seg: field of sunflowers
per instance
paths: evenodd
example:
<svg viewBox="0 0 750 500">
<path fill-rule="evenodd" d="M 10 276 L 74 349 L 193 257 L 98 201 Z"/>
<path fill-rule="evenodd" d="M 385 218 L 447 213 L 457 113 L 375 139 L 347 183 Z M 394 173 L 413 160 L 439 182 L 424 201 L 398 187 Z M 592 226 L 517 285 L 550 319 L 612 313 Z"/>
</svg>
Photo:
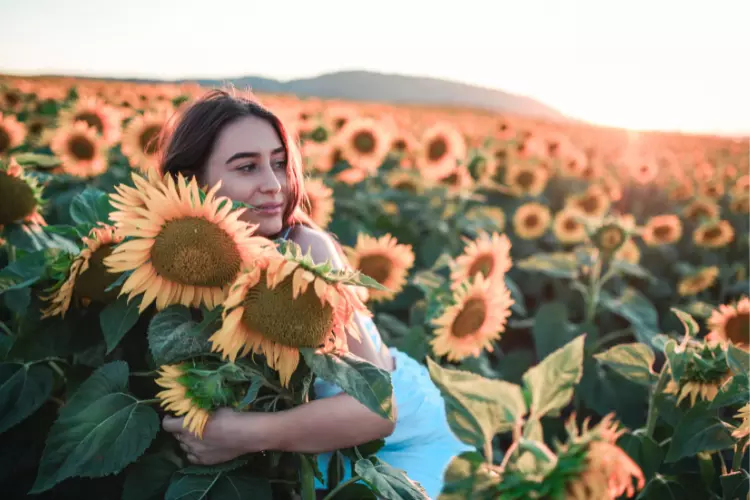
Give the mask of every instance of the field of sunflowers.
<svg viewBox="0 0 750 500">
<path fill-rule="evenodd" d="M 375 456 L 382 440 L 333 453 L 325 490 L 316 491 L 317 461 L 310 455 L 267 451 L 211 466 L 191 465 L 159 420 L 164 414 L 184 415 L 190 431 L 200 435 L 211 412 L 221 407 L 263 412 L 283 411 L 313 399 L 315 378 L 333 382 L 375 412 L 393 419 L 390 374 L 347 352 L 344 332 L 355 310 L 370 311 L 387 344 L 425 364 L 444 397 L 451 430 L 474 450 L 455 457 L 446 471 L 441 499 L 750 499 L 748 452 L 750 433 L 750 296 L 749 281 L 750 150 L 747 140 L 606 129 L 467 110 L 326 101 L 274 95 L 256 96 L 280 117 L 300 146 L 305 168 L 308 214 L 341 242 L 353 268 L 343 271 L 313 260 L 294 244 L 258 237 L 240 217 L 243 207 L 188 179 L 163 177 L 158 173 L 159 135 L 203 89 L 194 85 L 152 85 L 64 78 L 0 77 L 0 486 L 4 498 L 209 499 L 426 498 L 420 485 Z M 346 466 L 353 479 L 340 481 Z"/>
</svg>

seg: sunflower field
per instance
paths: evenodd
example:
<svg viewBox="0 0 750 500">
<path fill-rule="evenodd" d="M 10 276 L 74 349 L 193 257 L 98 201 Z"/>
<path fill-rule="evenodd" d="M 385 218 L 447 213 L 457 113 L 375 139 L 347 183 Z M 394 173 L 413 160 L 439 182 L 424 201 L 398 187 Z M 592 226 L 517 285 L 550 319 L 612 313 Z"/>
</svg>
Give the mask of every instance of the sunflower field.
<svg viewBox="0 0 750 500">
<path fill-rule="evenodd" d="M 310 455 L 269 450 L 211 466 L 190 464 L 160 420 L 165 415 L 185 416 L 185 427 L 200 437 L 212 412 L 222 407 L 261 412 L 285 411 L 315 398 L 313 380 L 331 381 L 384 418 L 394 419 L 390 374 L 348 352 L 345 332 L 355 312 L 371 313 L 386 343 L 425 365 L 443 396 L 451 430 L 474 450 L 455 457 L 445 471 L 441 499 L 750 499 L 748 447 L 750 436 L 750 289 L 749 283 L 750 155 L 748 140 L 609 129 L 571 123 L 550 123 L 471 110 L 344 102 L 273 95 L 255 96 L 279 116 L 300 146 L 305 168 L 306 212 L 340 241 L 352 267 L 344 271 L 314 260 L 295 244 L 259 237 L 240 217 L 245 208 L 190 180 L 159 175 L 157 138 L 204 89 L 199 86 L 0 76 L 0 485 L 4 498 L 209 499 L 426 499 L 422 486 L 375 456 L 382 440 L 335 452 L 324 489 L 316 491 L 317 461 Z M 344 467 L 351 467 L 352 480 L 340 481 Z"/>
</svg>

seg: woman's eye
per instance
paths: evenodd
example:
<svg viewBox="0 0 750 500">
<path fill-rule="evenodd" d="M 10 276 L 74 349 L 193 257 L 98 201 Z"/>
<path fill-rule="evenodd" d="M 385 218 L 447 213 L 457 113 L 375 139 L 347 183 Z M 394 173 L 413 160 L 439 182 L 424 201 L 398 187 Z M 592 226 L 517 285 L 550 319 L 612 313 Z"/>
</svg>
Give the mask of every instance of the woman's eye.
<svg viewBox="0 0 750 500">
<path fill-rule="evenodd" d="M 275 162 L 274 163 L 274 167 L 278 169 L 286 169 L 286 161 L 284 160 L 280 160 Z"/>
<path fill-rule="evenodd" d="M 246 164 L 237 168 L 236 170 L 240 171 L 244 171 L 248 172 L 253 170 L 257 166 L 254 164 Z"/>
</svg>

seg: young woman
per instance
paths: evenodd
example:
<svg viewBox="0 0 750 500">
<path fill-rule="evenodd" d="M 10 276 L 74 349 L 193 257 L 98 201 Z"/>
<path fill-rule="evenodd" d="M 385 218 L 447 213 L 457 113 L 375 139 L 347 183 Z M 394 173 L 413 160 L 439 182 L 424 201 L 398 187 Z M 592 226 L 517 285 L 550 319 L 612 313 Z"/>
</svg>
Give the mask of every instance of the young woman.
<svg viewBox="0 0 750 500">
<path fill-rule="evenodd" d="M 201 441 L 182 428 L 182 418 L 165 417 L 163 427 L 175 435 L 190 462 L 209 465 L 227 461 L 245 453 L 272 450 L 320 454 L 320 470 L 326 471 L 331 451 L 351 447 L 383 437 L 386 443 L 377 456 L 394 467 L 405 470 L 410 478 L 421 483 L 431 497 L 437 497 L 441 489 L 444 470 L 451 458 L 469 448 L 456 439 L 447 424 L 443 400 L 424 367 L 398 350 L 386 348 L 371 318 L 359 315 L 354 320 L 362 333 L 362 342 L 349 338 L 349 348 L 356 355 L 391 372 L 397 416 L 396 423 L 383 419 L 335 386 L 318 380 L 315 385 L 317 399 L 291 410 L 274 413 L 236 412 L 226 407 L 212 413 Z M 287 238 L 297 242 L 306 253 L 308 247 L 315 262 L 330 260 L 340 268 L 348 265 L 331 237 L 315 225 L 300 208 L 305 194 L 299 153 L 278 118 L 255 101 L 220 91 L 211 91 L 186 109 L 164 144 L 161 168 L 164 173 L 194 175 L 202 185 L 213 185 L 221 179 L 222 187 L 218 194 L 254 207 L 246 212 L 246 221 L 258 225 L 258 234 L 271 238 Z"/>
</svg>

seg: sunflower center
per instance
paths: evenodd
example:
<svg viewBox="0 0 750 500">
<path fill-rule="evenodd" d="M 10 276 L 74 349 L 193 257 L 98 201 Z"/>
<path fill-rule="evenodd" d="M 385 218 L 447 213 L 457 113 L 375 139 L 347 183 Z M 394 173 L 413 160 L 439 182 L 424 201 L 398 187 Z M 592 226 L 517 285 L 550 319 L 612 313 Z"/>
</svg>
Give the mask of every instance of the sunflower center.
<svg viewBox="0 0 750 500">
<path fill-rule="evenodd" d="M 534 173 L 530 171 L 523 171 L 517 176 L 516 180 L 516 184 L 522 188 L 527 189 L 531 187 L 534 183 L 535 177 Z"/>
<path fill-rule="evenodd" d="M 540 217 L 536 214 L 531 214 L 527 215 L 524 219 L 524 226 L 528 228 L 534 228 L 539 225 L 541 221 Z"/>
<path fill-rule="evenodd" d="M 577 230 L 580 226 L 580 225 L 574 218 L 570 217 L 567 217 L 563 225 L 564 229 L 569 232 L 573 232 Z"/>
<path fill-rule="evenodd" d="M 461 311 L 456 317 L 451 327 L 451 332 L 454 337 L 463 338 L 475 334 L 485 321 L 487 310 L 485 301 L 479 298 L 472 298 L 467 301 Z"/>
<path fill-rule="evenodd" d="M 360 153 L 364 154 L 368 154 L 372 153 L 375 149 L 376 144 L 376 140 L 372 132 L 365 130 L 357 132 L 353 139 L 353 143 L 356 150 Z"/>
<path fill-rule="evenodd" d="M 427 152 L 427 156 L 429 160 L 434 162 L 442 159 L 447 152 L 448 148 L 444 138 L 440 137 L 432 140 L 429 144 Z"/>
<path fill-rule="evenodd" d="M 268 339 L 285 346 L 299 348 L 305 347 L 312 348 L 320 346 L 331 331 L 334 319 L 333 310 L 329 304 L 322 306 L 313 286 L 309 286 L 306 291 L 298 296 L 296 300 L 292 300 L 292 276 L 288 277 L 272 290 L 267 287 L 265 273 L 263 273 L 258 284 L 247 292 L 243 305 L 242 322 L 246 327 Z M 298 318 L 305 318 L 300 322 Z"/>
<path fill-rule="evenodd" d="M 241 259 L 236 243 L 227 232 L 215 224 L 198 217 L 187 217 L 168 221 L 155 239 L 156 240 L 151 250 L 151 258 L 156 271 L 162 276 L 174 282 L 186 285 L 214 287 L 222 287 L 232 282 L 240 271 Z"/>
<path fill-rule="evenodd" d="M 598 197 L 594 196 L 586 196 L 582 198 L 579 204 L 582 210 L 589 214 L 597 212 L 600 206 Z"/>
<path fill-rule="evenodd" d="M 670 238 L 672 233 L 672 227 L 668 225 L 664 224 L 665 225 L 659 225 L 653 228 L 653 234 L 657 239 L 661 240 L 665 240 Z"/>
<path fill-rule="evenodd" d="M 9 107 L 12 108 L 21 102 L 21 95 L 17 91 L 10 90 L 5 93 L 5 100 Z"/>
<path fill-rule="evenodd" d="M 118 275 L 109 272 L 102 261 L 111 254 L 113 249 L 112 245 L 101 245 L 91 256 L 88 261 L 89 265 L 87 269 L 79 275 L 75 282 L 74 291 L 77 296 L 101 303 L 108 303 L 114 301 L 119 291 L 116 289 L 105 292 L 108 287 L 117 280 Z"/>
<path fill-rule="evenodd" d="M 600 244 L 600 248 L 607 250 L 611 250 L 617 247 L 622 243 L 624 238 L 623 233 L 620 229 L 616 228 L 610 228 L 603 231 L 599 239 Z"/>
<path fill-rule="evenodd" d="M 325 142 L 328 138 L 328 134 L 325 128 L 321 127 L 317 127 L 310 135 L 311 139 L 316 142 L 321 143 Z"/>
<path fill-rule="evenodd" d="M 398 152 L 405 152 L 407 148 L 406 140 L 402 139 L 397 139 L 393 141 L 392 145 L 392 149 Z"/>
<path fill-rule="evenodd" d="M 7 173 L 0 171 L 0 197 L 3 201 L 0 204 L 0 226 L 12 223 L 22 219 L 30 214 L 37 207 L 37 202 L 32 189 L 24 180 L 7 174 Z"/>
<path fill-rule="evenodd" d="M 386 281 L 391 274 L 393 269 L 393 264 L 392 260 L 382 255 L 376 255 L 369 255 L 361 258 L 358 267 L 361 272 L 382 284 Z"/>
<path fill-rule="evenodd" d="M 722 236 L 723 232 L 722 231 L 719 227 L 715 226 L 713 226 L 705 231 L 704 235 L 704 239 L 708 241 L 714 240 L 717 239 Z"/>
<path fill-rule="evenodd" d="M 746 345 L 750 344 L 750 313 L 744 312 L 732 317 L 726 322 L 725 329 L 728 339 L 732 341 L 735 345 Z"/>
<path fill-rule="evenodd" d="M 95 148 L 93 144 L 86 136 L 80 135 L 73 135 L 68 142 L 68 150 L 76 159 L 85 161 L 92 160 L 95 155 Z"/>
<path fill-rule="evenodd" d="M 34 121 L 29 124 L 28 130 L 30 135 L 36 136 L 41 134 L 45 127 L 44 122 L 40 121 Z M 3 150 L 2 145 L 2 138 L 0 137 L 0 152 Z M 0 136 L 2 135 L 2 132 L 0 132 Z"/>
<path fill-rule="evenodd" d="M 708 206 L 701 204 L 695 204 L 687 211 L 686 216 L 691 219 L 710 218 L 712 214 L 712 212 Z"/>
<path fill-rule="evenodd" d="M 162 129 L 161 125 L 151 125 L 144 128 L 139 137 L 139 144 L 142 150 L 145 154 L 150 156 L 155 154 L 158 150 L 157 139 Z"/>
<path fill-rule="evenodd" d="M 5 151 L 9 149 L 10 143 L 10 136 L 8 132 L 4 128 L 0 127 L 0 154 L 4 153 Z"/>
<path fill-rule="evenodd" d="M 476 259 L 471 266 L 469 270 L 469 275 L 472 279 L 479 271 L 485 277 L 489 276 L 492 272 L 494 268 L 495 264 L 495 260 L 491 254 L 483 254 Z"/>
<path fill-rule="evenodd" d="M 336 118 L 338 119 L 334 120 L 334 124 L 335 130 L 339 130 L 345 126 L 349 119 L 345 118 Z"/>
<path fill-rule="evenodd" d="M 74 121 L 82 121 L 88 124 L 87 125 L 96 129 L 98 133 L 102 133 L 104 129 L 104 125 L 102 120 L 96 113 L 88 112 L 83 112 L 76 115 Z"/>
</svg>

